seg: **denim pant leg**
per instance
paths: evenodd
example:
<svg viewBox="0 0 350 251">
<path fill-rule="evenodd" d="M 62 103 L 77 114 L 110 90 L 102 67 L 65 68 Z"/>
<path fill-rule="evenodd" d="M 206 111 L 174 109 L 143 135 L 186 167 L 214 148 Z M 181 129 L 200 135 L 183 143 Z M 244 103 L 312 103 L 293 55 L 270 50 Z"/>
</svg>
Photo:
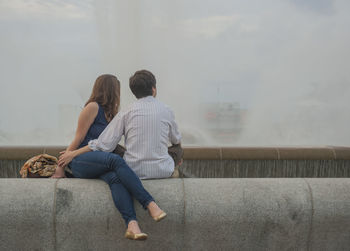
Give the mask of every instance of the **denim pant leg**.
<svg viewBox="0 0 350 251">
<path fill-rule="evenodd" d="M 70 164 L 74 177 L 81 178 L 100 178 L 109 184 L 114 202 L 116 206 L 122 215 L 127 225 L 130 220 L 136 220 L 136 214 L 133 205 L 133 201 L 130 195 L 134 196 L 142 205 L 145 209 L 149 202 L 154 201 L 154 200 L 150 194 L 145 190 L 140 180 L 121 157 L 115 154 L 111 153 L 97 151 L 95 152 L 91 152 L 85 153 L 73 159 L 73 160 Z"/>
<path fill-rule="evenodd" d="M 74 158 L 69 165 L 71 169 L 74 176 L 74 177 L 78 178 L 91 179 L 97 178 L 103 174 L 107 172 L 111 171 L 108 167 L 107 163 L 108 153 L 106 153 L 97 151 L 95 152 L 88 152 L 80 155 Z"/>
<path fill-rule="evenodd" d="M 145 189 L 139 178 L 134 172 L 127 164 L 124 159 L 119 156 L 119 155 L 111 153 L 109 156 L 109 159 L 110 165 L 114 167 L 114 171 L 118 179 L 127 189 L 134 198 L 142 205 L 144 209 L 147 209 L 147 205 L 154 200 L 153 198 Z"/>
<path fill-rule="evenodd" d="M 115 205 L 121 214 L 124 220 L 126 225 L 132 220 L 137 220 L 132 197 L 128 190 L 125 187 L 120 181 L 114 171 L 110 171 L 100 176 L 99 178 L 105 181 L 109 186 L 111 190 L 113 200 Z"/>
<path fill-rule="evenodd" d="M 100 176 L 100 179 L 104 180 L 109 186 L 111 190 L 112 197 L 115 205 L 121 214 L 124 220 L 126 225 L 132 220 L 137 220 L 136 215 L 136 213 L 134 207 L 134 203 L 131 195 L 127 189 L 125 187 L 120 181 L 115 172 L 111 171 Z"/>
</svg>

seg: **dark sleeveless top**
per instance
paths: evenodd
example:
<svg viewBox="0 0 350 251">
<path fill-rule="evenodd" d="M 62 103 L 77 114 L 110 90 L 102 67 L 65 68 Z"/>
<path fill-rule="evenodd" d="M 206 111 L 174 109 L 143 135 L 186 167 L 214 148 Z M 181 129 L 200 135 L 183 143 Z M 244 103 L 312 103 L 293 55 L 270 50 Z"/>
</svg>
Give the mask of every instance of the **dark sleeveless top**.
<svg viewBox="0 0 350 251">
<path fill-rule="evenodd" d="M 102 132 L 106 127 L 108 125 L 108 121 L 106 120 L 104 110 L 100 104 L 98 104 L 99 107 L 97 115 L 94 121 L 90 127 L 84 139 L 80 145 L 79 148 L 86 146 L 90 140 L 97 139 Z"/>
</svg>

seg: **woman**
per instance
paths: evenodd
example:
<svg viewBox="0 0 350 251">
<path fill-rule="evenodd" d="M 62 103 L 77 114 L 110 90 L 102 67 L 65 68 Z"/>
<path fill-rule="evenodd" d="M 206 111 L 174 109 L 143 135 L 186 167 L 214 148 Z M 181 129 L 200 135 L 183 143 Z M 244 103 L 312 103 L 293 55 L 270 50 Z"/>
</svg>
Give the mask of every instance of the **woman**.
<svg viewBox="0 0 350 251">
<path fill-rule="evenodd" d="M 140 230 L 133 205 L 133 201 L 132 197 L 134 197 L 140 202 L 144 209 L 148 209 L 150 215 L 157 221 L 161 221 L 167 214 L 159 208 L 150 194 L 145 189 L 137 176 L 120 156 L 112 153 L 96 151 L 92 152 L 87 145 L 89 141 L 98 137 L 117 113 L 120 103 L 120 83 L 116 77 L 112 75 L 105 74 L 98 77 L 95 82 L 91 95 L 79 117 L 75 138 L 66 150 L 61 153 L 56 171 L 52 178 L 64 178 L 64 169 L 68 164 L 75 178 L 100 178 L 109 184 L 114 202 L 124 219 L 127 226 L 125 237 L 134 240 L 143 240 L 147 239 L 147 235 Z"/>
</svg>

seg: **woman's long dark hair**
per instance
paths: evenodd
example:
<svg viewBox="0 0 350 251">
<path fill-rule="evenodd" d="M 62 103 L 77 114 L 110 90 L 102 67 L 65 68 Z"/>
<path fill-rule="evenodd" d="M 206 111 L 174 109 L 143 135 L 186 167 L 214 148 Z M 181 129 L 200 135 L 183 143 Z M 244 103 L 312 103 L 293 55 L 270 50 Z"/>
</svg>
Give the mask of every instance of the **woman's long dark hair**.
<svg viewBox="0 0 350 251">
<path fill-rule="evenodd" d="M 86 103 L 85 106 L 91 102 L 96 102 L 102 106 L 105 112 L 106 119 L 110 122 L 117 113 L 119 109 L 120 103 L 120 83 L 116 76 L 108 74 L 103 75 L 99 76 L 96 80 L 90 97 Z"/>
</svg>

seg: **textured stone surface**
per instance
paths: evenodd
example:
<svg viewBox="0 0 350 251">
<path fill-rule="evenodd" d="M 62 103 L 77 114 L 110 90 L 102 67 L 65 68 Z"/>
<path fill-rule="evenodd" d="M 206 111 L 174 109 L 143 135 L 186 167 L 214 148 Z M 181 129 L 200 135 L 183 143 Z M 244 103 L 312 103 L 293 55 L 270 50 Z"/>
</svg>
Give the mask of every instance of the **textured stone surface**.
<svg viewBox="0 0 350 251">
<path fill-rule="evenodd" d="M 147 211 L 143 210 L 139 203 L 135 201 L 135 207 L 138 219 L 140 223 L 141 229 L 149 235 L 147 242 L 137 242 L 128 240 L 124 238 L 126 227 L 124 222 L 120 214 L 114 206 L 110 190 L 107 184 L 99 180 L 66 179 L 59 182 L 57 188 L 57 200 L 56 207 L 57 221 L 56 225 L 57 231 L 57 250 L 116 250 L 116 247 L 124 247 L 120 250 L 144 249 L 153 251 L 155 246 L 161 250 L 181 250 L 183 239 L 183 235 L 182 231 L 183 225 L 183 184 L 180 179 L 172 180 L 156 180 L 144 182 L 146 188 L 156 200 L 159 199 L 159 206 L 168 213 L 166 220 L 156 223 L 149 215 Z"/>
<path fill-rule="evenodd" d="M 54 250 L 55 243 L 54 220 L 54 190 L 56 180 L 44 179 L 0 179 L 0 250 Z"/>
<path fill-rule="evenodd" d="M 108 186 L 102 181 L 98 180 L 68 179 L 61 179 L 57 185 L 56 204 L 56 228 L 57 250 L 97 250 L 102 246 L 113 246 L 117 236 L 122 236 L 124 224 L 118 214 L 113 204 Z"/>
<path fill-rule="evenodd" d="M 1 250 L 156 250 L 318 250 L 348 250 L 350 243 L 350 179 L 172 179 L 143 181 L 146 188 L 169 215 L 166 219 L 157 224 L 136 201 L 135 205 L 139 221 L 143 231 L 149 234 L 149 239 L 144 242 L 131 241 L 124 238 L 126 228 L 120 215 L 114 206 L 108 186 L 103 181 L 97 180 L 67 179 L 56 180 L 50 179 L 0 179 L 0 236 Z"/>
<path fill-rule="evenodd" d="M 350 179 L 305 179 L 309 185 L 312 192 L 313 200 L 313 219 L 310 234 L 310 248 L 313 250 L 350 250 Z"/>
<path fill-rule="evenodd" d="M 186 214 L 185 236 L 186 250 L 306 250 L 307 242 L 308 227 L 311 220 L 311 204 L 307 186 L 303 180 L 298 179 L 185 179 L 186 203 Z"/>
</svg>

